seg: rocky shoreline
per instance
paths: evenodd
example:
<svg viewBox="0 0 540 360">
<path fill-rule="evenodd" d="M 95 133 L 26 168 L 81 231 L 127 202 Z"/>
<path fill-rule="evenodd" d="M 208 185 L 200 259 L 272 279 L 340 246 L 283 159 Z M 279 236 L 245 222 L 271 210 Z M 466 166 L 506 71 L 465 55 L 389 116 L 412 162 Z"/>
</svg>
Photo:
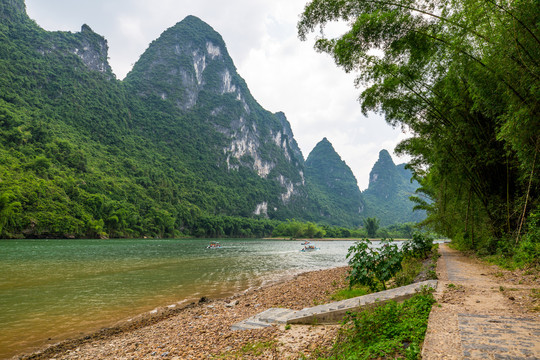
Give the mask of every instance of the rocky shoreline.
<svg viewBox="0 0 540 360">
<path fill-rule="evenodd" d="M 281 325 L 259 330 L 233 331 L 229 328 L 235 323 L 272 307 L 281 307 L 293 309 L 300 309 L 331 301 L 330 295 L 338 289 L 346 286 L 345 278 L 348 271 L 345 267 L 301 273 L 289 280 L 248 290 L 244 293 L 223 299 L 209 299 L 203 298 L 197 303 L 192 303 L 180 308 L 162 308 L 155 314 L 144 314 L 128 322 L 111 328 L 107 328 L 86 337 L 61 342 L 34 354 L 18 356 L 18 359 L 205 359 L 217 357 L 221 359 L 278 359 L 297 358 L 301 354 L 308 355 L 316 349 L 331 346 L 337 330 L 337 326 L 293 326 L 290 330 Z"/>
</svg>

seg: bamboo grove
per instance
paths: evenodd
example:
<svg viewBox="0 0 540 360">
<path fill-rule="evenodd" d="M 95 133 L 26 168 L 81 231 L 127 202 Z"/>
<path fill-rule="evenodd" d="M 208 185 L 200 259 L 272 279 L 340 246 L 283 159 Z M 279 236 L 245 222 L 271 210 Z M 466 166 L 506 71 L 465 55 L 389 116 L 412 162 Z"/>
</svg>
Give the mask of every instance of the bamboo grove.
<svg viewBox="0 0 540 360">
<path fill-rule="evenodd" d="M 389 0 L 314 0 L 307 5 L 298 24 L 299 37 L 305 41 L 311 32 L 319 34 L 314 45 L 318 51 L 330 54 L 338 65 L 348 72 L 358 73 L 356 85 L 362 89 L 359 98 L 363 110 L 384 113 L 388 123 L 408 130 L 412 136 L 397 147 L 397 151 L 412 156 L 410 166 L 422 186 L 414 200 L 419 208 L 429 212 L 425 225 L 456 240 L 461 246 L 489 253 L 513 254 L 521 249 L 538 260 L 539 224 L 540 212 L 538 198 L 540 178 L 537 174 L 540 126 L 540 30 L 540 3 L 535 0 Z M 328 22 L 347 22 L 347 32 L 336 38 L 324 36 Z"/>
</svg>

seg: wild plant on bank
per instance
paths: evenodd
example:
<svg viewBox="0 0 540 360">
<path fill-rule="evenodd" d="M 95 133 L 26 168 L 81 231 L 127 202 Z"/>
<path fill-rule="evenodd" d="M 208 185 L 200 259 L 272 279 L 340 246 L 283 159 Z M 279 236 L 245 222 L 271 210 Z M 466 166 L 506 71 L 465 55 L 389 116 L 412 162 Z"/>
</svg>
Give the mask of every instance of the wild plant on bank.
<svg viewBox="0 0 540 360">
<path fill-rule="evenodd" d="M 404 256 L 418 258 L 425 258 L 429 254 L 432 249 L 433 245 L 433 238 L 429 236 L 417 232 L 413 234 L 413 235 L 411 240 L 406 241 L 403 245 L 402 249 Z"/>
<path fill-rule="evenodd" d="M 380 284 L 385 291 L 386 289 L 386 282 L 392 278 L 401 268 L 401 262 L 403 258 L 403 254 L 395 244 L 391 240 L 383 239 L 381 247 L 373 247 L 371 243 L 367 238 L 357 242 L 349 248 L 347 255 L 347 259 L 349 259 L 349 265 L 351 269 L 348 277 L 350 289 L 357 284 L 368 286 L 371 291 L 377 291 Z"/>
<path fill-rule="evenodd" d="M 420 352 L 420 347 L 424 339 L 429 315 L 434 299 L 430 292 L 424 291 L 400 304 L 392 301 L 380 306 L 357 313 L 350 314 L 345 320 L 339 336 L 331 351 L 331 356 L 327 359 L 393 359 L 397 358 L 418 359 Z"/>
</svg>

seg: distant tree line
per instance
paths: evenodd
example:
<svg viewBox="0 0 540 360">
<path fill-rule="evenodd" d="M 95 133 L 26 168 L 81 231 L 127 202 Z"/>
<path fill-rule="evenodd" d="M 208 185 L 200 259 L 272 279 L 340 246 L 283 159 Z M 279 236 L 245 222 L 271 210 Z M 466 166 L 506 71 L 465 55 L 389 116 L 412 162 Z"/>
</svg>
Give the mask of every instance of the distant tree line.
<svg viewBox="0 0 540 360">
<path fill-rule="evenodd" d="M 392 238 L 411 239 L 413 235 L 418 229 L 415 223 L 396 224 L 383 228 L 379 228 L 378 223 L 378 219 L 374 218 L 364 219 L 364 227 L 351 228 L 336 226 L 316 224 L 311 222 L 302 222 L 295 220 L 289 220 L 286 222 L 281 222 L 276 226 L 272 232 L 272 237 L 299 238 L 351 238 L 358 239 L 370 237 L 371 238 Z"/>
</svg>

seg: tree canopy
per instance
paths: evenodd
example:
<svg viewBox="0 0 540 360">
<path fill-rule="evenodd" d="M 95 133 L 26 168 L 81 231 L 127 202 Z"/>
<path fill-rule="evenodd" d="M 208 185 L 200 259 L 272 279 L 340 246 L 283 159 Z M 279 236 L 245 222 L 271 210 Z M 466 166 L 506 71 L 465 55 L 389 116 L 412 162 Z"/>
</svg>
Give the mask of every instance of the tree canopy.
<svg viewBox="0 0 540 360">
<path fill-rule="evenodd" d="M 307 4 L 298 24 L 299 37 L 305 40 L 308 34 L 320 29 L 320 35 L 314 44 L 317 50 L 331 54 L 338 65 L 348 72 L 358 72 L 356 83 L 362 89 L 359 99 L 364 112 L 374 111 L 384 113 L 388 124 L 405 127 L 413 135 L 398 146 L 397 150 L 412 156 L 411 167 L 422 186 L 415 200 L 418 208 L 427 210 L 428 216 L 425 223 L 441 233 L 459 240 L 465 245 L 490 251 L 510 248 L 522 239 L 527 217 L 539 211 L 538 197 L 540 177 L 535 176 L 539 146 L 540 48 L 540 2 L 533 0 L 460 0 L 438 1 L 397 0 L 391 1 L 314 0 Z M 336 38 L 326 38 L 324 31 L 326 24 L 335 21 L 346 21 L 349 31 Z"/>
</svg>

